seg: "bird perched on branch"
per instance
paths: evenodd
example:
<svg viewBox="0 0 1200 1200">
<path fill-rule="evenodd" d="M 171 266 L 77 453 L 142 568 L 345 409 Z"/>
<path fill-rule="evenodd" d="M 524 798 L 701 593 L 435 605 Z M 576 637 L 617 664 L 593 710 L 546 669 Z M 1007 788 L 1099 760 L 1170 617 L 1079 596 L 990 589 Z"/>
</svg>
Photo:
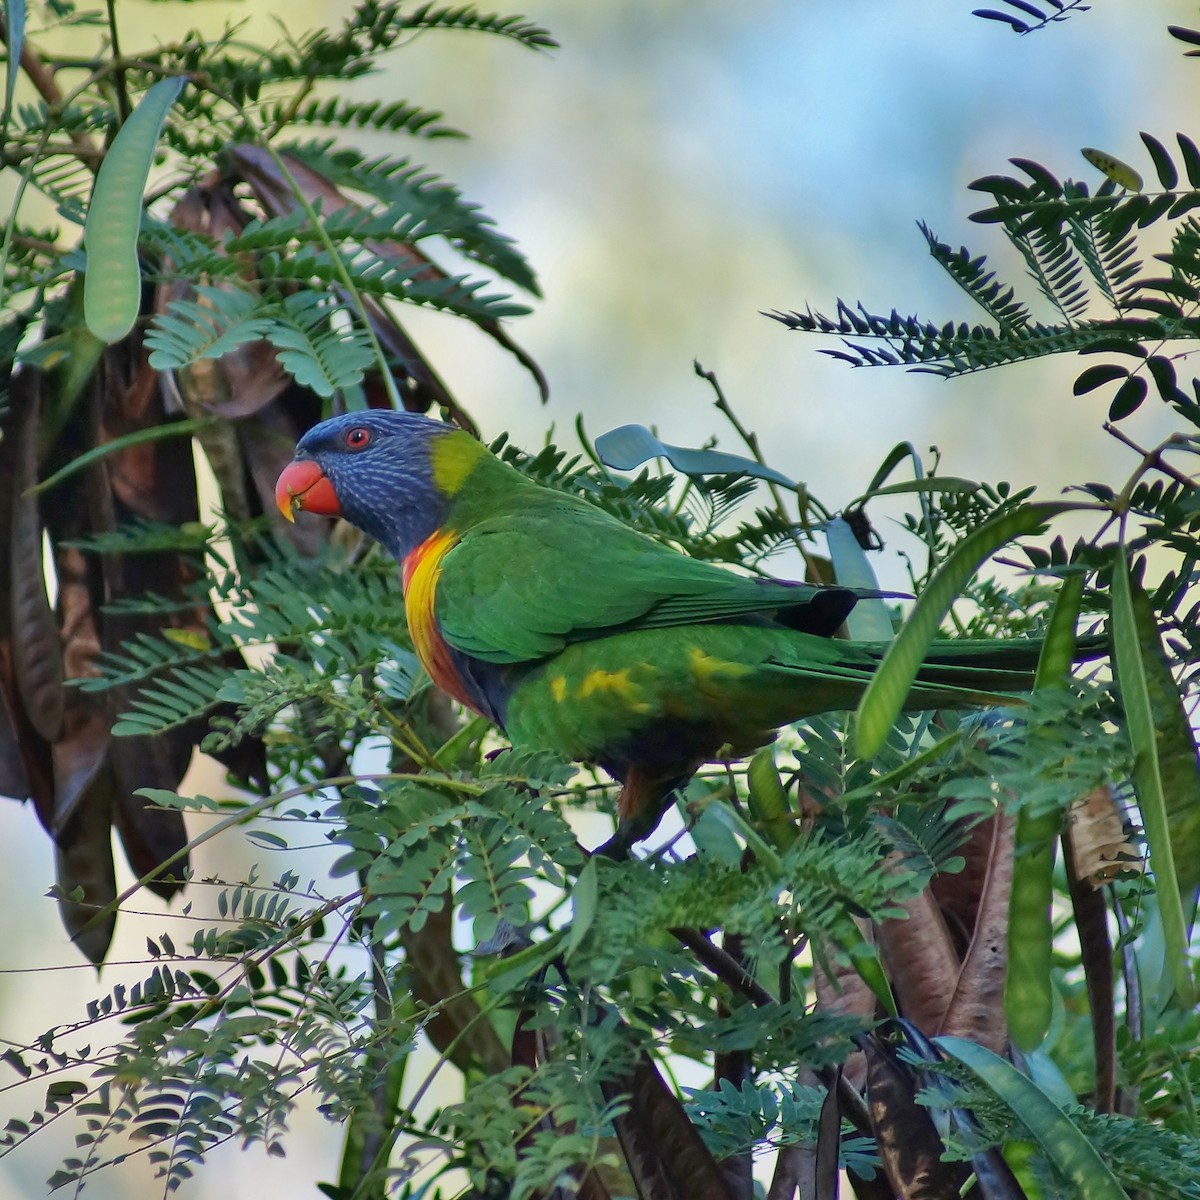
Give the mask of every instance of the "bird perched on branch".
<svg viewBox="0 0 1200 1200">
<path fill-rule="evenodd" d="M 383 544 L 401 565 L 405 608 L 415 651 L 434 683 L 459 702 L 497 724 L 517 747 L 553 750 L 572 760 L 601 766 L 623 784 L 618 805 L 620 829 L 606 850 L 620 855 L 655 826 L 670 796 L 706 762 L 743 755 L 770 741 L 779 727 L 815 713 L 853 708 L 887 647 L 833 638 L 857 600 L 880 593 L 753 578 L 689 557 L 637 532 L 587 501 L 532 482 L 465 432 L 409 412 L 350 413 L 318 424 L 303 437 L 275 489 L 280 510 L 291 521 L 296 509 L 345 519 Z M 995 703 L 999 693 L 1026 689 L 1037 645 L 963 641 L 937 644 L 907 699 L 910 709 Z"/>
</svg>

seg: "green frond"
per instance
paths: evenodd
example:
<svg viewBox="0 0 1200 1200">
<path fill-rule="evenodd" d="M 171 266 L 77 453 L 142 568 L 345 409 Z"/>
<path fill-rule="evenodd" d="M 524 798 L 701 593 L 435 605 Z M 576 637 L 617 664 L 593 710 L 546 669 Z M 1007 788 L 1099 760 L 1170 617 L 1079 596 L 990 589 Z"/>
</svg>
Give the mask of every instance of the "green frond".
<svg viewBox="0 0 1200 1200">
<path fill-rule="evenodd" d="M 367 129 L 375 132 L 402 133 L 427 139 L 450 138 L 466 138 L 465 133 L 441 123 L 444 113 L 404 101 L 385 102 L 380 100 L 359 101 L 332 98 L 325 100 L 314 99 L 294 109 L 277 102 L 264 107 L 262 116 L 269 125 L 319 125 L 342 129 Z"/>
<path fill-rule="evenodd" d="M 63 542 L 64 545 L 100 554 L 143 553 L 158 551 L 174 551 L 201 555 L 208 551 L 216 532 L 214 527 L 197 522 L 180 525 L 171 524 L 140 517 L 133 517 L 113 530 Z M 179 603 L 147 595 L 145 599 L 152 601 L 142 610 L 149 612 L 172 612 Z"/>
<path fill-rule="evenodd" d="M 284 216 L 251 220 L 241 232 L 224 243 L 224 248 L 229 255 L 269 252 L 285 253 L 295 246 L 324 247 L 326 237 L 336 243 L 359 245 L 372 238 L 393 243 L 418 241 L 434 232 L 402 205 L 395 203 L 380 208 L 364 209 L 352 205 L 321 215 L 321 230 L 312 229 L 303 211 L 298 210 Z"/>
<path fill-rule="evenodd" d="M 1178 1197 L 1182 1200 L 1200 1200 L 1200 1144 L 1194 1136 L 1188 1136 L 1163 1124 L 1116 1115 L 1099 1115 L 1079 1105 L 1070 1114 L 1124 1186 L 1132 1193 L 1156 1197 Z M 1200 1079 L 1200 1063 L 1193 1052 L 1183 1061 L 1175 1055 L 1175 1070 L 1190 1074 L 1192 1088 Z"/>
<path fill-rule="evenodd" d="M 1143 343 L 1195 339 L 1200 333 L 1200 226 L 1187 212 L 1200 203 L 1200 191 L 1170 190 L 1156 196 L 1121 191 L 1107 178 L 1092 195 L 1085 184 L 1060 179 L 1033 160 L 1013 159 L 1022 176 L 994 175 L 976 180 L 969 186 L 992 197 L 994 204 L 971 215 L 976 222 L 998 225 L 1023 258 L 1038 290 L 1060 314 L 1061 324 L 1030 322 L 1027 307 L 986 268 L 986 260 L 963 248 L 955 252 L 920 225 L 932 254 L 964 291 L 993 317 L 995 325 L 939 324 L 916 317 L 875 313 L 839 300 L 834 317 L 815 311 L 766 314 L 795 330 L 836 334 L 845 338 L 844 349 L 822 351 L 855 366 L 902 366 L 947 377 L 1053 354 L 1117 353 L 1141 359 L 1131 367 L 1105 362 L 1082 371 L 1074 388 L 1080 395 L 1112 382 L 1119 385 L 1110 405 L 1110 420 L 1118 420 L 1137 410 L 1152 385 L 1164 400 L 1185 412 L 1193 403 L 1177 384 L 1173 362 L 1167 354 L 1148 355 Z M 1140 253 L 1142 230 L 1166 218 L 1175 219 L 1171 252 L 1154 256 L 1169 266 L 1169 276 L 1149 276 Z M 1143 137 L 1163 184 L 1175 188 L 1182 171 L 1163 145 L 1146 133 Z M 1183 173 L 1200 180 L 1200 153 L 1190 139 L 1178 136 Z M 1089 282 L 1112 315 L 1095 312 Z"/>
<path fill-rule="evenodd" d="M 166 671 L 156 671 L 152 681 L 141 688 L 129 709 L 112 727 L 113 736 L 135 736 L 160 733 L 185 725 L 208 712 L 216 705 L 228 679 L 228 670 L 219 666 L 173 667 Z"/>
<path fill-rule="evenodd" d="M 400 26 L 405 29 L 449 29 L 470 30 L 498 35 L 516 40 L 533 50 L 556 49 L 559 45 L 547 30 L 522 17 L 480 13 L 473 5 L 443 6 L 427 2 L 400 17 Z"/>
<path fill-rule="evenodd" d="M 1098 286 L 1115 309 L 1120 310 L 1127 304 L 1129 284 L 1141 273 L 1143 262 L 1137 257 L 1137 237 L 1131 232 L 1122 233 L 1121 224 L 1111 221 L 1108 214 L 1102 214 L 1084 222 L 1074 218 L 1071 225 L 1079 240 L 1092 248 L 1085 260 Z"/>
<path fill-rule="evenodd" d="M 157 220 L 150 212 L 143 219 L 139 240 L 140 249 L 157 262 L 164 277 L 192 282 L 204 279 L 237 278 L 239 265 L 212 238 L 204 234 L 179 228 L 170 222 Z"/>
<path fill-rule="evenodd" d="M 31 184 L 67 213 L 81 213 L 90 195 L 94 181 L 94 173 L 80 157 L 69 154 L 48 155 L 40 159 L 31 176 Z"/>
<path fill-rule="evenodd" d="M 1092 5 L 1092 0 L 1043 0 L 1039 3 L 1034 3 L 1030 0 L 996 0 L 1000 4 L 1007 7 L 975 9 L 972 14 L 981 18 L 1006 24 L 1017 33 L 1026 34 L 1066 20 L 1073 15 L 1088 11 Z"/>
<path fill-rule="evenodd" d="M 918 224 L 935 259 L 958 285 L 995 320 L 1000 330 L 1005 333 L 1028 324 L 1029 316 L 1027 308 L 1014 298 L 1014 290 L 995 280 L 995 272 L 985 270 L 986 259 L 982 256 L 972 258 L 964 246 L 957 253 L 938 239 L 923 221 Z"/>
<path fill-rule="evenodd" d="M 483 292 L 484 281 L 463 276 L 428 276 L 425 264 L 419 261 L 398 261 L 363 252 L 341 263 L 357 289 L 364 294 L 394 299 L 455 313 L 477 322 L 490 321 L 527 314 L 527 306 L 513 302 L 507 296 Z M 268 253 L 259 260 L 258 271 L 261 280 L 284 285 L 301 284 L 326 291 L 342 286 L 342 270 L 324 250 L 290 254 Z M 309 294 L 321 298 L 319 291 Z"/>
<path fill-rule="evenodd" d="M 1054 354 L 1109 349 L 1113 343 L 1134 343 L 1140 338 L 1164 337 L 1165 331 L 1159 322 L 1133 318 L 1088 321 L 1054 327 L 1035 322 L 1005 334 L 993 327 L 950 322 L 940 326 L 911 316 L 872 314 L 860 306 L 856 310 L 839 300 L 836 318 L 815 311 L 765 314 L 794 330 L 844 335 L 846 349 L 821 351 L 857 367 L 901 365 L 947 377 Z M 1196 336 L 1200 329 L 1200 318 L 1183 322 L 1190 332 L 1178 336 Z M 879 344 L 867 345 L 868 338 Z"/>
<path fill-rule="evenodd" d="M 404 927 L 419 933 L 430 916 L 440 911 L 445 904 L 452 885 L 459 858 L 458 832 L 449 826 L 432 831 L 422 840 L 409 840 L 404 844 L 402 865 L 387 853 L 374 858 L 368 871 L 367 880 L 372 898 L 363 906 L 363 916 L 374 920 L 374 936 L 380 940 L 389 939 Z M 343 869 L 351 860 L 343 857 Z"/>
<path fill-rule="evenodd" d="M 284 148 L 340 187 L 365 192 L 387 205 L 395 205 L 410 214 L 430 233 L 442 237 L 464 255 L 534 295 L 540 294 L 535 276 L 526 259 L 516 250 L 514 242 L 497 230 L 493 221 L 481 212 L 479 207 L 464 200 L 460 191 L 425 168 L 405 158 L 396 159 L 389 156 L 373 157 L 327 142 L 290 143 Z"/>
<path fill-rule="evenodd" d="M 1200 220 L 1193 216 L 1187 216 L 1173 232 L 1170 251 L 1154 257 L 1170 266 L 1173 277 L 1193 285 L 1200 284 Z"/>
<path fill-rule="evenodd" d="M 456 892 L 456 900 L 465 914 L 473 919 L 475 937 L 479 943 L 493 936 L 501 921 L 521 928 L 527 923 L 533 892 L 529 881 L 534 876 L 529 867 L 522 864 L 525 848 L 520 840 L 512 837 L 508 823 L 503 820 L 468 821 L 463 825 L 464 853 L 459 872 L 461 883 Z"/>
<path fill-rule="evenodd" d="M 77 684 L 83 691 L 92 692 L 141 683 L 168 669 L 182 669 L 216 658 L 224 648 L 232 647 L 232 642 L 218 640 L 223 636 L 213 620 L 209 638 L 189 631 L 186 636 L 172 636 L 179 631 L 169 630 L 157 636 L 143 632 L 123 643 L 120 651 L 107 651 L 99 657 L 100 675 L 82 677 Z M 211 690 L 205 700 L 206 705 L 212 701 Z"/>
<path fill-rule="evenodd" d="M 1030 275 L 1041 292 L 1068 324 L 1081 320 L 1087 311 L 1089 298 L 1083 279 L 1083 261 L 1067 232 L 1066 219 L 1071 210 L 1069 201 L 1087 196 L 1085 190 L 1069 181 L 1063 185 L 1038 164 L 1021 160 L 1013 160 L 1035 180 L 1026 194 L 1063 203 L 1059 210 L 1042 210 L 1021 220 L 1011 215 L 1004 220 L 1005 233 L 1025 260 Z"/>
<path fill-rule="evenodd" d="M 245 343 L 263 338 L 274 325 L 270 304 L 251 291 L 202 285 L 196 288 L 197 299 L 177 298 L 170 303 L 166 311 L 158 314 L 146 334 L 144 344 L 151 350 L 149 364 L 156 370 L 174 370 L 204 359 L 216 359 Z"/>
<path fill-rule="evenodd" d="M 717 1087 L 692 1090 L 687 1105 L 688 1113 L 697 1124 L 706 1143 L 718 1159 L 749 1152 L 764 1145 L 785 1146 L 816 1142 L 825 1089 L 782 1078 L 769 1077 L 737 1087 L 728 1079 L 721 1079 Z M 878 1168 L 878 1157 L 871 1140 L 855 1132 L 846 1124 L 841 1138 L 840 1159 L 843 1166 L 861 1178 L 869 1178 Z M 820 1028 L 824 1021 L 814 1019 L 814 1014 L 807 1014 L 800 1019 L 813 1022 L 814 1049 L 818 1048 Z"/>
<path fill-rule="evenodd" d="M 940 872 L 956 872 L 962 869 L 964 859 L 959 855 L 965 830 L 946 819 L 945 811 L 935 805 L 925 804 L 901 805 L 892 816 L 881 816 L 878 820 L 885 834 L 910 868 L 928 877 Z"/>
<path fill-rule="evenodd" d="M 265 327 L 265 336 L 277 350 L 280 365 L 294 377 L 299 385 L 327 398 L 344 389 L 359 383 L 374 359 L 370 340 L 362 329 L 348 321 L 339 327 L 331 320 L 334 314 L 343 310 L 329 303 L 324 296 L 313 292 L 299 292 L 284 299 L 281 312 Z"/>
</svg>

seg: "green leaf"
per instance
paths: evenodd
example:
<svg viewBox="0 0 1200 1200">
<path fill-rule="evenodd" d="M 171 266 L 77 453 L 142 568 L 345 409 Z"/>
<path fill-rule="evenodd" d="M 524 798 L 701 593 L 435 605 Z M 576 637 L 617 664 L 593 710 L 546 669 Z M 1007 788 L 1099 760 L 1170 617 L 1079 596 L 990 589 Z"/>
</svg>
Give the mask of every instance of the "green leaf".
<svg viewBox="0 0 1200 1200">
<path fill-rule="evenodd" d="M 891 473 L 899 463 L 908 458 L 912 461 L 914 471 L 919 479 L 922 475 L 923 468 L 920 457 L 917 453 L 911 442 L 902 442 L 893 447 L 873 476 L 867 488 L 867 494 L 873 493 Z"/>
<path fill-rule="evenodd" d="M 76 458 L 29 490 L 31 495 L 51 489 L 75 474 L 107 456 L 133 446 L 173 437 L 184 436 L 188 437 L 213 425 L 218 418 L 185 419 L 134 431 L 96 446 Z"/>
<path fill-rule="evenodd" d="M 711 812 L 714 820 L 718 821 L 733 833 L 741 837 L 749 848 L 771 873 L 781 874 L 783 870 L 782 860 L 772 847 L 745 819 L 741 814 L 725 802 L 717 801 L 707 806 L 706 812 Z"/>
<path fill-rule="evenodd" d="M 1153 720 L 1169 835 L 1177 871 L 1180 894 L 1185 904 L 1194 910 L 1196 892 L 1200 885 L 1200 779 L 1195 738 L 1177 684 L 1169 667 L 1150 600 L 1143 588 L 1134 584 L 1131 589 L 1132 606 Z M 1195 914 L 1184 911 L 1190 925 Z"/>
<path fill-rule="evenodd" d="M 1128 1195 L 1084 1134 L 1040 1088 L 1006 1061 L 980 1045 L 960 1038 L 944 1036 L 933 1039 L 935 1044 L 949 1056 L 968 1067 L 992 1093 L 1008 1106 L 1037 1140 L 1046 1156 L 1073 1186 L 1075 1195 L 1088 1200 L 1130 1200 Z"/>
<path fill-rule="evenodd" d="M 602 462 L 617 470 L 633 470 L 651 458 L 664 458 L 679 471 L 689 475 L 741 474 L 769 480 L 795 491 L 797 485 L 781 473 L 746 457 L 717 451 L 682 448 L 662 442 L 644 425 L 630 424 L 608 431 L 595 439 L 594 447 Z"/>
<path fill-rule="evenodd" d="M 1163 188 L 1168 191 L 1174 189 L 1178 181 L 1178 171 L 1168 152 L 1159 140 L 1149 133 L 1141 132 L 1140 136 L 1150 155 Z"/>
<path fill-rule="evenodd" d="M 1185 392 L 1179 388 L 1173 363 L 1167 358 L 1160 355 L 1153 355 L 1146 360 L 1146 366 L 1162 399 L 1166 402 L 1187 406 L 1192 403 Z"/>
<path fill-rule="evenodd" d="M 825 531 L 835 577 L 839 585 L 870 590 L 879 590 L 879 584 L 870 562 L 848 523 L 841 517 L 835 517 L 827 523 Z M 883 599 L 874 597 L 859 600 L 849 614 L 846 622 L 850 637 L 855 640 L 888 643 L 895 634 L 890 615 Z"/>
<path fill-rule="evenodd" d="M 930 478 L 920 478 L 902 481 L 894 484 L 872 488 L 845 506 L 852 509 L 870 499 L 881 496 L 911 493 L 924 493 L 928 494 L 945 493 L 951 494 L 974 493 L 980 491 L 980 483 L 960 477 L 942 476 Z"/>
<path fill-rule="evenodd" d="M 1134 779 L 1162 921 L 1167 959 L 1178 1004 L 1182 1009 L 1194 1003 L 1189 966 L 1187 924 L 1183 911 L 1168 816 L 1156 716 L 1151 697 L 1151 686 L 1160 691 L 1162 685 L 1150 683 L 1150 672 L 1158 664 L 1148 664 L 1143 652 L 1148 634 L 1138 626 L 1146 623 L 1145 607 L 1140 623 L 1134 600 L 1135 583 L 1131 580 L 1124 542 L 1114 549 L 1111 623 L 1116 677 L 1134 755 Z"/>
<path fill-rule="evenodd" d="M 1087 368 L 1077 377 L 1073 386 L 1073 394 L 1079 396 L 1091 391 L 1100 386 L 1117 379 L 1126 379 L 1129 375 L 1129 369 L 1119 364 L 1109 363 L 1103 363 Z"/>
<path fill-rule="evenodd" d="M 1176 135 L 1189 183 L 1192 188 L 1200 188 L 1200 151 L 1193 140 L 1185 134 L 1177 133 Z"/>
<path fill-rule="evenodd" d="M 798 833 L 789 799 L 776 765 L 772 747 L 766 746 L 759 749 L 751 759 L 748 770 L 748 806 L 752 815 L 774 847 L 784 852 L 795 843 Z"/>
<path fill-rule="evenodd" d="M 567 943 L 564 953 L 564 961 L 569 960 L 586 936 L 594 921 L 597 912 L 599 895 L 597 868 L 597 859 L 593 857 L 589 859 L 581 872 L 571 893 L 572 905 L 572 919 L 569 929 Z"/>
<path fill-rule="evenodd" d="M 1118 421 L 1130 415 L 1140 407 L 1148 391 L 1148 383 L 1142 375 L 1130 375 L 1118 390 L 1111 403 L 1108 416 L 1110 421 Z"/>
<path fill-rule="evenodd" d="M 249 830 L 245 835 L 247 839 L 255 844 L 267 849 L 282 850 L 289 848 L 286 840 L 278 835 L 261 830 Z"/>
<path fill-rule="evenodd" d="M 1077 572 L 1065 576 L 1062 582 L 1047 624 L 1035 676 L 1034 689 L 1065 688 L 1069 680 L 1077 645 L 1076 628 L 1083 594 L 1084 574 Z"/>
<path fill-rule="evenodd" d="M 1023 505 L 995 515 L 959 542 L 923 591 L 865 691 L 858 708 L 855 729 L 855 752 L 862 758 L 872 757 L 880 751 L 901 709 L 931 643 L 948 611 L 980 566 L 993 553 L 1012 539 L 1038 531 L 1052 517 L 1084 506 L 1068 502 L 1045 502 Z"/>
<path fill-rule="evenodd" d="M 1016 852 L 1009 906 L 1008 948 L 1004 1001 L 1010 1036 L 1020 1049 L 1029 1053 L 1042 1043 L 1049 1028 L 1053 1009 L 1053 985 L 1051 975 L 1053 952 L 1052 900 L 1054 859 L 1061 818 L 1057 810 L 1035 817 L 1026 803 L 1017 815 Z M 1050 616 L 1035 677 L 1034 690 L 1065 688 L 1075 656 L 1076 628 L 1083 591 L 1084 575 L 1078 572 L 1064 578 Z"/>
<path fill-rule="evenodd" d="M 84 240 L 88 258 L 84 286 L 84 314 L 86 325 L 96 337 L 111 344 L 127 336 L 140 312 L 141 278 L 137 247 L 143 211 L 143 196 L 165 117 L 184 86 L 184 77 L 172 77 L 153 84 L 110 144 L 99 170 L 86 216 Z"/>
</svg>

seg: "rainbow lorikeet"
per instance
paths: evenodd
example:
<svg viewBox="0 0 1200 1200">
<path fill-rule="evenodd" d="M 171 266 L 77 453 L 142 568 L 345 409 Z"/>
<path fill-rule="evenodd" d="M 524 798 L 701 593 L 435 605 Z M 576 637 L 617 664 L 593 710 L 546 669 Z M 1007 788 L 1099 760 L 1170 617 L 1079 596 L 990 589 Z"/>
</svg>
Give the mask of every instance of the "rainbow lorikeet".
<svg viewBox="0 0 1200 1200">
<path fill-rule="evenodd" d="M 833 638 L 857 600 L 875 592 L 753 578 L 689 557 L 638 532 L 584 500 L 532 482 L 465 432 L 409 412 L 348 413 L 320 423 L 305 435 L 276 486 L 277 503 L 289 520 L 297 509 L 344 518 L 383 544 L 401 565 L 405 608 L 415 650 L 432 680 L 455 699 L 497 724 L 517 747 L 550 749 L 576 761 L 599 765 L 621 782 L 620 829 L 611 848 L 622 851 L 654 827 L 668 798 L 705 762 L 743 755 L 770 741 L 779 727 L 811 714 L 854 707 L 886 647 Z M 1036 643 L 959 642 L 939 644 L 907 699 L 912 709 L 996 703 L 998 692 L 1023 690 L 1036 659 Z"/>
</svg>

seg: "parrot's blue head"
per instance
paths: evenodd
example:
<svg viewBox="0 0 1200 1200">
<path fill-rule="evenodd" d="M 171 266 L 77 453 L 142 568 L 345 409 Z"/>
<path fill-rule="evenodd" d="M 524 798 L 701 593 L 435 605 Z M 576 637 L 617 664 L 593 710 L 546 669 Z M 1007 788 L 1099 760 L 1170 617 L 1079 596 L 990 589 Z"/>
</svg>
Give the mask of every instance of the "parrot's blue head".
<svg viewBox="0 0 1200 1200">
<path fill-rule="evenodd" d="M 399 561 L 442 526 L 451 499 L 472 468 L 487 451 L 469 435 L 437 420 L 406 412 L 371 410 L 340 415 L 312 427 L 298 443 L 294 461 L 282 472 L 276 485 L 276 499 L 283 516 L 292 521 L 296 510 L 342 517 L 383 544 Z"/>
</svg>

